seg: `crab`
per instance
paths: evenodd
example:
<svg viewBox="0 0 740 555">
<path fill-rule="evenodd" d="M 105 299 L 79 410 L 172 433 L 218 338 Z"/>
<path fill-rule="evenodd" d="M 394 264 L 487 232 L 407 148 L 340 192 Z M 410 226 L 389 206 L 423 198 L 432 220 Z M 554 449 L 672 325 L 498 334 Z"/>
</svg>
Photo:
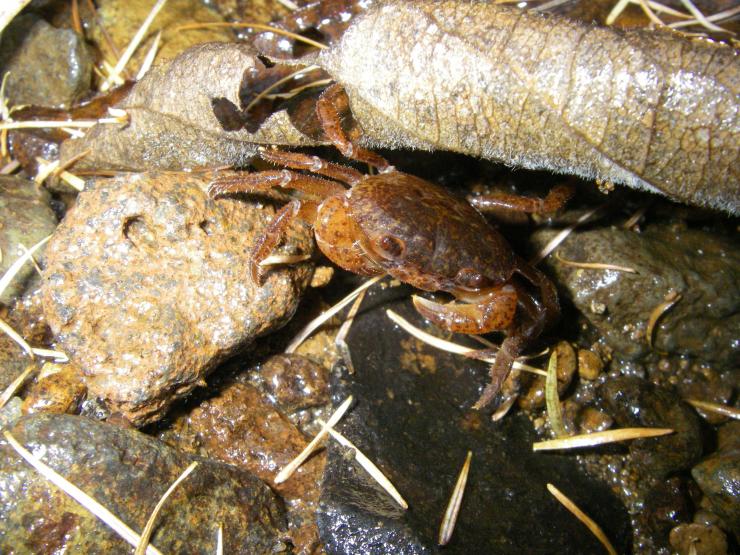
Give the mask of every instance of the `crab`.
<svg viewBox="0 0 740 555">
<path fill-rule="evenodd" d="M 545 275 L 516 254 L 503 237 L 474 206 L 439 186 L 395 169 L 381 156 L 354 143 L 342 128 L 341 115 L 348 107 L 347 97 L 339 85 L 331 85 L 317 101 L 317 115 L 327 137 L 345 157 L 368 164 L 377 169 L 378 174 L 366 175 L 353 168 L 325 161 L 316 156 L 273 149 L 261 149 L 260 158 L 288 169 L 220 177 L 213 182 L 209 191 L 213 197 L 230 193 L 266 191 L 276 187 L 299 191 L 302 198 L 292 200 L 279 210 L 251 252 L 250 267 L 251 280 L 259 285 L 268 268 L 261 264 L 279 244 L 285 232 L 294 221 L 299 220 L 313 226 L 316 243 L 329 260 L 345 270 L 366 276 L 389 275 L 422 291 L 450 293 L 456 300 L 445 304 L 416 295 L 412 298 L 416 310 L 429 321 L 450 331 L 468 334 L 484 334 L 494 331 L 504 331 L 506 335 L 490 371 L 490 381 L 473 408 L 483 409 L 494 397 L 523 349 L 559 317 L 559 305 L 555 287 Z M 557 186 L 543 199 L 506 195 L 476 197 L 476 204 L 482 208 L 496 207 L 530 213 L 556 211 L 567 201 L 571 193 L 568 186 Z M 304 170 L 324 177 L 297 172 Z"/>
</svg>

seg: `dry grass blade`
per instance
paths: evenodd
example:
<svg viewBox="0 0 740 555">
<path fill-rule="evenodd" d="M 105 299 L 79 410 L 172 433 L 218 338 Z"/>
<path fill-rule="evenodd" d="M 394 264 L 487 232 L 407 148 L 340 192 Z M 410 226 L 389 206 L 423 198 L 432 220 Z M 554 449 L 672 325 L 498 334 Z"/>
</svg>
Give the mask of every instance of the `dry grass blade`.
<svg viewBox="0 0 740 555">
<path fill-rule="evenodd" d="M 346 447 L 353 450 L 355 458 L 357 461 L 368 473 L 404 510 L 408 509 L 408 505 L 399 492 L 377 466 L 349 440 L 339 432 L 328 426 L 321 420 L 317 420 L 318 423 L 326 427 L 329 433 L 337 442 Z"/>
<path fill-rule="evenodd" d="M 630 273 L 638 273 L 636 270 L 630 267 L 623 266 L 605 263 L 584 262 L 574 261 L 562 258 L 557 251 L 554 255 L 555 259 L 564 264 L 570 266 L 587 269 L 606 270 L 611 270 Z"/>
<path fill-rule="evenodd" d="M 5 29 L 5 28 L 10 22 L 31 0 L 3 0 L 0 4 L 0 32 Z"/>
<path fill-rule="evenodd" d="M 467 482 L 472 455 L 472 451 L 468 451 L 465 461 L 459 475 L 446 510 L 440 528 L 438 539 L 438 545 L 443 546 L 448 544 L 453 533 L 463 498 L 464 490 Z"/>
<path fill-rule="evenodd" d="M 54 359 L 54 362 L 60 363 L 64 363 L 69 361 L 69 357 L 63 352 L 55 350 L 40 348 L 32 348 L 34 354 L 41 358 L 50 358 Z"/>
<path fill-rule="evenodd" d="M 389 309 L 386 312 L 387 316 L 396 324 L 410 334 L 420 340 L 438 349 L 456 354 L 467 355 L 476 351 L 476 349 L 469 348 L 434 336 L 414 326 L 402 317 L 393 311 Z M 546 377 L 547 373 L 542 370 L 517 361 L 513 363 L 513 369 L 525 371 Z M 494 357 L 489 359 L 479 359 L 491 363 L 496 362 Z"/>
<path fill-rule="evenodd" d="M 151 67 L 158 52 L 161 40 L 162 32 L 160 29 L 157 34 L 150 48 L 145 57 L 135 78 L 138 81 L 144 77 Z"/>
<path fill-rule="evenodd" d="M 651 312 L 646 329 L 646 339 L 649 347 L 653 350 L 653 339 L 655 327 L 659 319 L 678 302 L 682 299 L 682 295 L 675 292 L 671 292 L 666 297 L 664 302 L 660 304 Z"/>
<path fill-rule="evenodd" d="M 101 91 L 105 91 L 109 89 L 111 85 L 118 79 L 129 61 L 143 39 L 151 24 L 160 11 L 164 6 L 167 0 L 157 0 L 147 16 L 128 45 L 126 49 L 110 72 L 109 78 L 101 85 Z"/>
<path fill-rule="evenodd" d="M 578 227 L 587 221 L 604 207 L 606 205 L 601 205 L 588 211 L 580 216 L 575 223 L 572 224 L 561 231 L 541 249 L 539 253 L 530 260 L 530 264 L 535 265 L 537 264 L 545 258 L 552 252 Z"/>
<path fill-rule="evenodd" d="M 566 496 L 561 492 L 552 484 L 548 483 L 547 488 L 550 493 L 567 509 L 581 521 L 604 546 L 610 555 L 617 555 L 617 552 L 600 527 L 589 517 L 581 510 Z"/>
<path fill-rule="evenodd" d="M 0 295 L 2 294 L 17 274 L 21 267 L 32 258 L 33 254 L 51 238 L 51 234 L 38 242 L 29 249 L 27 250 L 17 259 L 13 263 L 7 270 L 0 280 Z"/>
<path fill-rule="evenodd" d="M 2 319 L 0 319 L 0 330 L 2 331 L 16 343 L 33 359 L 35 356 L 32 347 L 25 341 L 21 335 L 17 332 L 6 322 Z"/>
<path fill-rule="evenodd" d="M 728 31 L 710 22 L 704 14 L 689 0 L 681 0 L 682 3 L 687 9 L 701 25 L 710 30 L 718 32 L 728 32 Z"/>
<path fill-rule="evenodd" d="M 167 499 L 182 481 L 198 466 L 198 461 L 193 461 L 170 486 L 162 496 L 149 517 L 143 531 L 138 545 L 133 555 L 145 555 L 155 523 L 157 517 Z"/>
<path fill-rule="evenodd" d="M 291 342 L 286 349 L 285 352 L 289 354 L 294 352 L 302 342 L 318 328 L 356 298 L 358 295 L 382 279 L 385 276 L 378 276 L 364 282 L 363 284 L 354 290 L 342 300 L 310 322 L 305 326 Z"/>
<path fill-rule="evenodd" d="M 111 528 L 128 543 L 134 547 L 138 546 L 141 537 L 106 508 L 44 463 L 21 445 L 8 431 L 3 431 L 4 437 L 17 453 L 49 481 L 59 488 Z M 162 555 L 160 551 L 150 545 L 146 551 L 147 555 Z"/>
<path fill-rule="evenodd" d="M 733 17 L 740 13 L 740 6 L 735 7 L 706 17 L 707 20 L 711 22 L 719 22 Z M 692 18 L 688 20 L 669 24 L 669 26 L 675 29 L 688 26 L 694 25 L 698 23 L 697 19 Z M 726 30 L 723 32 L 730 32 Z"/>
<path fill-rule="evenodd" d="M 305 74 L 315 70 L 319 70 L 321 68 L 316 65 L 310 65 L 293 72 L 273 83 L 258 94 L 255 97 L 246 107 L 244 110 L 245 113 L 248 112 L 256 105 L 260 102 L 274 90 L 286 83 L 290 81 L 304 76 Z"/>
<path fill-rule="evenodd" d="M 350 374 L 354 374 L 354 368 L 348 344 L 346 342 L 346 338 L 356 315 L 364 299 L 367 290 L 364 290 L 358 295 L 349 311 L 345 320 L 342 324 L 335 338 L 335 344 L 339 351 L 341 356 L 345 363 Z"/>
<path fill-rule="evenodd" d="M 298 34 L 272 26 L 263 24 L 247 22 L 236 22 L 232 23 L 226 22 L 215 22 L 213 23 L 198 23 L 186 24 L 178 27 L 174 30 L 177 31 L 217 27 L 244 28 L 252 28 L 258 30 L 271 32 L 288 37 L 311 46 L 321 49 L 327 49 L 328 46 Z"/>
<path fill-rule="evenodd" d="M 728 405 L 711 403 L 704 401 L 692 399 L 686 399 L 687 402 L 696 408 L 735 419 L 740 420 L 740 409 Z"/>
<path fill-rule="evenodd" d="M 274 480 L 275 485 L 281 483 L 290 477 L 310 455 L 315 449 L 319 443 L 328 433 L 328 429 L 336 425 L 346 412 L 354 399 L 350 395 L 337 409 L 331 416 L 327 422 L 318 433 L 299 455 L 284 467 L 277 475 Z"/>
<path fill-rule="evenodd" d="M 294 88 L 287 92 L 270 94 L 264 96 L 265 99 L 289 99 L 294 97 L 305 90 L 306 90 L 323 86 L 333 83 L 333 79 L 320 79 Z"/>
<path fill-rule="evenodd" d="M 674 429 L 654 428 L 625 428 L 621 429 L 579 435 L 533 443 L 533 451 L 543 451 L 578 448 L 585 447 L 590 447 L 622 441 L 637 439 L 643 439 L 661 436 L 674 433 Z"/>
<path fill-rule="evenodd" d="M 4 391 L 0 397 L 0 408 L 1 410 L 25 382 L 28 378 L 38 367 L 34 364 L 29 364 L 22 373 L 17 376 L 8 386 Z"/>
<path fill-rule="evenodd" d="M 0 123 L 0 130 L 27 129 L 66 128 L 75 129 L 87 129 L 99 124 L 124 124 L 128 121 L 126 113 L 121 110 L 117 110 L 123 116 L 115 117 L 101 118 L 93 120 L 40 120 L 10 121 Z"/>
<path fill-rule="evenodd" d="M 545 394 L 548 419 L 552 430 L 557 437 L 566 437 L 567 433 L 563 424 L 562 419 L 560 403 L 558 395 L 558 389 L 557 370 L 558 362 L 557 351 L 553 350 L 549 360 L 545 388 Z"/>
<path fill-rule="evenodd" d="M 278 3 L 282 5 L 288 9 L 292 11 L 295 11 L 299 9 L 299 6 L 289 0 L 277 0 Z"/>
<path fill-rule="evenodd" d="M 216 555 L 223 555 L 223 527 L 220 523 L 218 528 L 217 535 L 217 540 Z"/>
</svg>

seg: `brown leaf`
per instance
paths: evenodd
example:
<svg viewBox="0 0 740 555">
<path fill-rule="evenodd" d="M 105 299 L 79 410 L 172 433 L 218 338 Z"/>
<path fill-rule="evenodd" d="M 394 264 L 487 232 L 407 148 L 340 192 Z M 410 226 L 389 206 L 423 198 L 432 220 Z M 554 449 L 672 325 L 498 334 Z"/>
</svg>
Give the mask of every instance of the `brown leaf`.
<svg viewBox="0 0 740 555">
<path fill-rule="evenodd" d="M 91 148 L 91 153 L 75 165 L 75 169 L 117 170 L 176 169 L 199 167 L 246 166 L 259 144 L 307 145 L 315 143 L 295 128 L 286 110 L 274 112 L 254 134 L 242 128 L 243 102 L 240 93 L 244 75 L 256 68 L 264 68 L 251 47 L 242 43 L 208 43 L 191 48 L 167 64 L 153 69 L 134 87 L 131 94 L 117 106 L 126 111 L 130 120 L 128 126 L 98 125 L 92 128 L 83 139 L 65 141 L 60 152 L 63 161 L 80 152 Z"/>
<path fill-rule="evenodd" d="M 493 4 L 451 1 L 386 2 L 356 19 L 336 46 L 320 53 L 319 62 L 348 92 L 353 113 L 371 145 L 457 151 L 528 168 L 540 168 L 618 183 L 665 194 L 673 199 L 740 213 L 740 105 L 740 64 L 734 49 L 705 40 L 691 40 L 675 33 L 639 31 L 624 32 Z"/>
</svg>

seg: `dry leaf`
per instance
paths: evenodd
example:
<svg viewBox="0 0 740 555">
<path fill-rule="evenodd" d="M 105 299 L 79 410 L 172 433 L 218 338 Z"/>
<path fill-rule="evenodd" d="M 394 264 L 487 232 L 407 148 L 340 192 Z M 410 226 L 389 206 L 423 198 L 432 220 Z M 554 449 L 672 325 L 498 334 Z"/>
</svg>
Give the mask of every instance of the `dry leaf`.
<svg viewBox="0 0 740 555">
<path fill-rule="evenodd" d="M 490 3 L 451 0 L 383 3 L 355 20 L 337 45 L 319 54 L 319 62 L 348 92 L 353 113 L 371 145 L 457 151 L 528 168 L 540 168 L 618 183 L 665 194 L 673 199 L 740 213 L 740 118 L 740 64 L 733 48 L 706 40 L 692 40 L 669 32 L 630 31 L 590 26 L 562 18 Z"/>
<path fill-rule="evenodd" d="M 99 125 L 92 128 L 83 139 L 69 140 L 62 144 L 61 159 L 66 160 L 87 149 L 92 151 L 74 167 L 102 170 L 124 170 L 137 171 L 157 168 L 174 170 L 197 167 L 240 166 L 247 164 L 259 144 L 307 145 L 313 142 L 293 125 L 287 110 L 278 111 L 270 116 L 256 133 L 232 125 L 222 112 L 230 109 L 237 118 L 243 106 L 241 87 L 244 79 L 254 68 L 264 68 L 251 46 L 241 43 L 208 43 L 191 48 L 167 64 L 152 69 L 133 89 L 129 96 L 117 106 L 127 112 L 130 121 L 127 126 Z"/>
</svg>

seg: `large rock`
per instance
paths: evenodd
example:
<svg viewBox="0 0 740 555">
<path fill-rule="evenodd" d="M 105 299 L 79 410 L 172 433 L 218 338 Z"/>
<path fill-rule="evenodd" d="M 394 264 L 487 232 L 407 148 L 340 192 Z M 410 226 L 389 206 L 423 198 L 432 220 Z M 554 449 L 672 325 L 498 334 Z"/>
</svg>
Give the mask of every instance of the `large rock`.
<svg viewBox="0 0 740 555">
<path fill-rule="evenodd" d="M 104 398 L 112 411 L 118 411 L 137 426 L 156 420 L 176 398 L 187 395 L 218 363 L 253 341 L 256 337 L 284 324 L 292 316 L 311 270 L 310 262 L 271 271 L 260 288 L 248 278 L 249 251 L 273 217 L 274 209 L 233 199 L 211 200 L 204 192 L 207 183 L 190 174 L 141 174 L 99 181 L 93 189 L 83 192 L 50 243 L 43 287 L 44 308 L 50 325 L 66 352 L 85 373 L 90 396 Z M 312 252 L 312 238 L 299 226 L 282 248 L 285 253 Z"/>
<path fill-rule="evenodd" d="M 273 554 L 285 531 L 284 517 L 271 490 L 253 476 L 232 466 L 187 455 L 133 430 L 126 430 L 80 417 L 65 415 L 37 415 L 18 419 L 11 431 L 16 439 L 44 462 L 111 511 L 140 534 L 158 499 L 194 459 L 200 464 L 174 491 L 159 514 L 151 542 L 164 553 L 215 553 L 218 526 L 223 526 L 224 553 Z M 132 548 L 103 523 L 33 469 L 2 439 L 0 443 L 0 551 L 4 553 L 130 553 Z"/>
</svg>

